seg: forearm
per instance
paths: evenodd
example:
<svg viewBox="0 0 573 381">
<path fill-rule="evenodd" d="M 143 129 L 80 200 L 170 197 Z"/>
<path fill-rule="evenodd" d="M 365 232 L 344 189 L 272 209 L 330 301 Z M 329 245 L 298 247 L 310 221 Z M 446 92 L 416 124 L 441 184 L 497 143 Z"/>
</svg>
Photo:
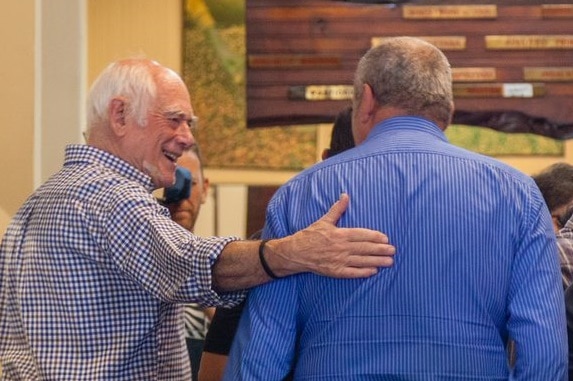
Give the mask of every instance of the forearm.
<svg viewBox="0 0 573 381">
<path fill-rule="evenodd" d="M 265 273 L 259 262 L 258 251 L 260 241 L 234 241 L 226 245 L 213 267 L 213 285 L 214 289 L 221 292 L 245 289 L 268 282 L 271 278 Z"/>
<path fill-rule="evenodd" d="M 272 279 L 263 268 L 259 257 L 259 253 L 261 241 L 235 241 L 227 244 L 213 268 L 213 284 L 215 289 L 222 292 L 246 289 L 268 282 Z M 277 277 L 283 277 L 306 271 L 310 271 L 317 266 L 311 263 L 307 264 L 296 261 L 295 248 L 290 251 L 290 243 L 291 239 L 287 237 L 282 239 L 274 239 L 266 242 L 263 249 L 263 254 L 267 265 Z"/>
</svg>

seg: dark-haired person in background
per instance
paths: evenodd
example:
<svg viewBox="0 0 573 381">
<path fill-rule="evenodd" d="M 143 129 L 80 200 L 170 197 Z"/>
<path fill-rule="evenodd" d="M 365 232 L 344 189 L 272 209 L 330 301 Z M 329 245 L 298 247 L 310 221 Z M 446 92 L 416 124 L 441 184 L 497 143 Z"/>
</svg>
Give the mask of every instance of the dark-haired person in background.
<svg viewBox="0 0 573 381">
<path fill-rule="evenodd" d="M 573 166 L 567 163 L 561 162 L 550 165 L 539 173 L 533 176 L 535 181 L 542 193 L 552 217 L 557 240 L 561 270 L 562 283 L 565 295 L 566 314 L 569 351 L 569 380 L 573 381 L 573 220 L 571 219 L 573 212 Z"/>
<path fill-rule="evenodd" d="M 332 157 L 355 146 L 354 142 L 354 138 L 352 134 L 352 107 L 348 106 L 339 112 L 336 117 L 331 132 L 331 137 L 329 147 L 325 149 L 322 154 L 322 160 Z"/>
<path fill-rule="evenodd" d="M 533 177 L 543 196 L 551 215 L 556 236 L 559 254 L 563 286 L 564 290 L 573 283 L 573 223 L 570 219 L 573 212 L 573 165 L 561 162 L 549 166 Z"/>
<path fill-rule="evenodd" d="M 202 205 L 206 202 L 210 185 L 209 179 L 204 176 L 201 153 L 198 144 L 193 144 L 190 148 L 184 151 L 182 155 L 177 161 L 178 166 L 184 168 L 189 171 L 191 178 L 189 179 L 190 185 L 188 197 L 184 197 L 173 201 L 166 204 L 172 219 L 187 230 L 193 233 Z M 203 307 L 196 303 L 189 303 L 184 306 L 183 313 L 185 328 L 185 336 L 191 364 L 192 380 L 197 381 L 200 361 L 205 337 L 215 309 L 214 307 Z M 167 189 L 165 193 L 167 194 L 171 189 Z"/>
</svg>

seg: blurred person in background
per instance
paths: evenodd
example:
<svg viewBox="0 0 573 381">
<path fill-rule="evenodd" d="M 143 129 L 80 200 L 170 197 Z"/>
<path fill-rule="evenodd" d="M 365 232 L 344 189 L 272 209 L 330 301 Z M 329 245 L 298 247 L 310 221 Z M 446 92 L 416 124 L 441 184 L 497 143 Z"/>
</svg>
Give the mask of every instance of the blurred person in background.
<svg viewBox="0 0 573 381">
<path fill-rule="evenodd" d="M 189 178 L 182 178 L 189 183 L 178 187 L 172 187 L 165 190 L 163 199 L 170 213 L 172 219 L 187 230 L 193 232 L 201 207 L 207 200 L 209 189 L 209 179 L 204 176 L 201 153 L 198 144 L 193 144 L 189 149 L 185 150 L 183 154 L 177 161 L 178 166 L 187 170 Z M 192 380 L 196 381 L 205 337 L 215 310 L 215 307 L 203 307 L 196 303 L 185 304 L 183 311 L 186 341 L 191 363 Z M 171 199 L 172 192 L 178 197 Z"/>
<path fill-rule="evenodd" d="M 573 221 L 570 221 L 573 211 L 573 165 L 561 162 L 549 166 L 533 177 L 543 196 L 552 218 L 554 228 L 556 235 L 559 254 L 563 287 L 564 290 L 573 283 Z"/>
</svg>

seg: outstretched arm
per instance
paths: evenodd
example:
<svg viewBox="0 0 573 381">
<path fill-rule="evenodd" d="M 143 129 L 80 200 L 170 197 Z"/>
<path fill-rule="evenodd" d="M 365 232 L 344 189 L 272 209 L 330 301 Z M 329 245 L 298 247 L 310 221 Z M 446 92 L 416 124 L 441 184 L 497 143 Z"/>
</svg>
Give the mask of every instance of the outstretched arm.
<svg viewBox="0 0 573 381">
<path fill-rule="evenodd" d="M 268 241 L 264 249 L 264 258 L 274 274 L 281 277 L 303 272 L 311 272 L 322 275 L 340 278 L 357 278 L 366 277 L 376 274 L 379 267 L 387 267 L 392 265 L 395 248 L 389 244 L 388 237 L 381 232 L 360 228 L 339 228 L 335 225 L 348 206 L 349 200 L 348 195 L 343 195 L 325 215 L 308 227 L 290 236 Z M 228 291 L 253 287 L 271 280 L 261 265 L 259 258 L 259 249 L 260 241 L 235 241 L 227 245 L 213 268 L 213 286 L 220 291 Z"/>
</svg>

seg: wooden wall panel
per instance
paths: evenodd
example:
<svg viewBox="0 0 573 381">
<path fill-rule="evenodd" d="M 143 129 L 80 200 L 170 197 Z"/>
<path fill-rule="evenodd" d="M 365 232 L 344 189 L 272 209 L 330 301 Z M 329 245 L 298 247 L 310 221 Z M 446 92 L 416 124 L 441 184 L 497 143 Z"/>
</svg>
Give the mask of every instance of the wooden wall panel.
<svg viewBox="0 0 573 381">
<path fill-rule="evenodd" d="M 364 4 L 330 0 L 287 1 L 277 0 L 247 0 L 247 56 L 258 58 L 258 64 L 249 64 L 247 70 L 247 113 L 248 127 L 296 124 L 308 122 L 331 122 L 334 115 L 350 101 L 346 99 L 313 101 L 289 99 L 289 90 L 296 86 L 327 85 L 351 85 L 353 73 L 359 59 L 372 45 L 372 38 L 405 35 L 416 36 L 445 37 L 460 36 L 465 38 L 465 50 L 444 50 L 454 68 L 495 68 L 496 76 L 494 82 L 500 84 L 530 84 L 545 88 L 545 95 L 531 98 L 483 97 L 456 97 L 456 107 L 462 112 L 485 111 L 499 112 L 514 111 L 525 113 L 532 117 L 546 118 L 548 122 L 569 128 L 573 138 L 573 82 L 569 79 L 529 82 L 525 79 L 524 68 L 573 68 L 573 6 L 560 5 L 561 9 L 546 9 L 542 2 L 531 0 L 497 2 L 495 18 L 477 19 L 411 19 L 404 16 L 404 5 Z M 545 43 L 555 43 L 557 39 L 566 46 L 552 49 L 536 49 L 533 42 L 526 41 L 529 47 L 521 49 L 494 49 L 486 47 L 486 36 L 493 35 L 541 36 Z M 294 57 L 299 55 L 322 57 L 337 60 L 338 64 L 327 67 L 313 67 L 285 59 L 282 65 L 265 65 L 264 56 Z M 478 4 L 491 4 L 491 2 L 429 1 L 415 1 L 416 7 L 431 4 L 458 4 L 459 9 Z"/>
</svg>

